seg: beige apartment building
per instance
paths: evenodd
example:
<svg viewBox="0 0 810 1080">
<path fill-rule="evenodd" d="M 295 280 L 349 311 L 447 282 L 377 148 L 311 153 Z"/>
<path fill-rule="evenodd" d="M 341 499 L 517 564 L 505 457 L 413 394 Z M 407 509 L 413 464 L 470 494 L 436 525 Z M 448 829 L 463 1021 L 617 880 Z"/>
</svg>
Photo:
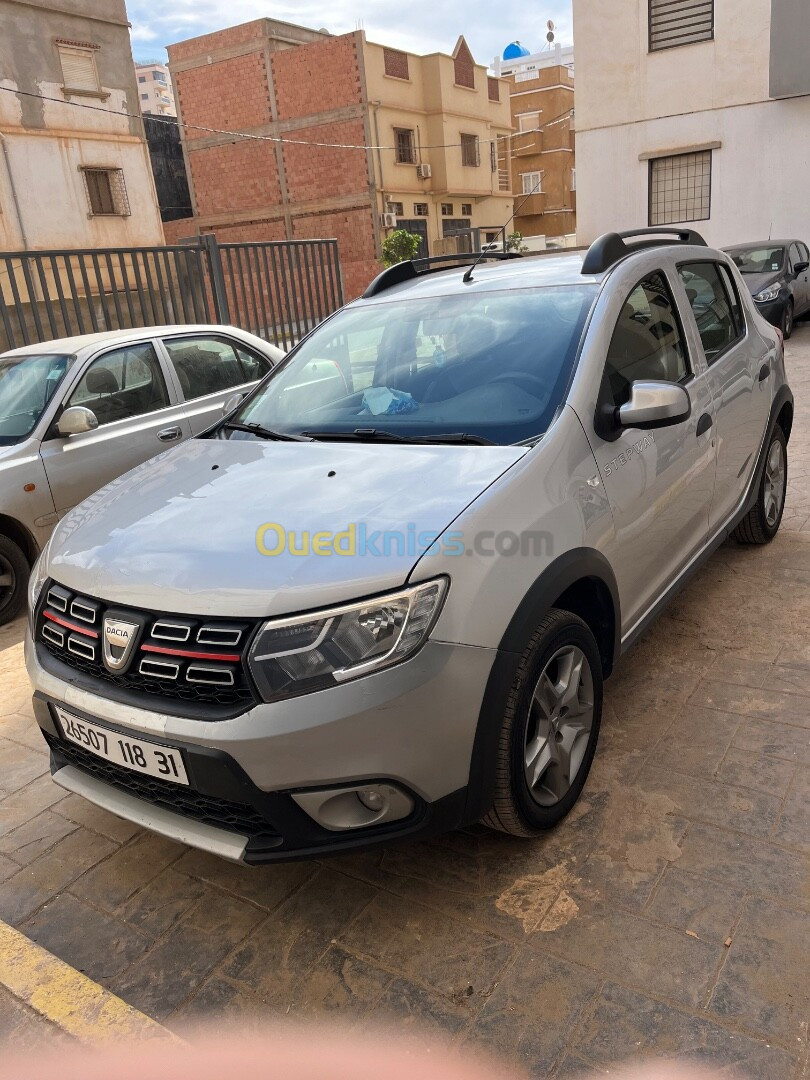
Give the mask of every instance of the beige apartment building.
<svg viewBox="0 0 810 1080">
<path fill-rule="evenodd" d="M 168 66 L 156 61 L 135 64 L 135 68 L 141 112 L 146 115 L 176 116 L 176 109 L 170 72 Z"/>
<path fill-rule="evenodd" d="M 436 254 L 488 241 L 512 214 L 512 197 L 507 153 L 512 120 L 506 86 L 475 61 L 462 37 L 451 54 L 416 55 L 369 42 L 360 30 L 342 36 L 264 18 L 168 46 L 195 218 L 181 223 L 179 235 L 213 231 L 225 241 L 337 238 L 347 298 L 356 296 L 379 270 L 383 238 L 396 228 L 406 228 L 421 236 L 423 253 Z M 252 137 L 238 140 L 233 130 Z"/>
<path fill-rule="evenodd" d="M 511 183 L 515 196 L 515 228 L 525 237 L 545 237 L 547 243 L 564 244 L 576 234 L 576 182 L 573 49 L 557 47 L 506 61 L 496 59 L 492 67 L 501 74 L 508 89 L 514 134 L 510 146 Z"/>
<path fill-rule="evenodd" d="M 421 254 L 437 254 L 456 250 L 467 251 L 498 238 L 498 231 L 512 213 L 511 184 L 507 155 L 512 124 L 507 83 L 488 75 L 485 66 L 476 64 L 463 36 L 459 38 L 452 55 L 437 53 L 422 56 L 367 42 L 362 45 L 373 142 L 395 148 L 373 154 L 373 171 L 378 213 L 384 234 L 400 227 L 422 236 Z"/>
<path fill-rule="evenodd" d="M 0 94 L 0 250 L 150 245 L 163 243 L 162 227 L 138 102 L 125 0 L 0 0 L 0 77 L 4 89 Z"/>
</svg>

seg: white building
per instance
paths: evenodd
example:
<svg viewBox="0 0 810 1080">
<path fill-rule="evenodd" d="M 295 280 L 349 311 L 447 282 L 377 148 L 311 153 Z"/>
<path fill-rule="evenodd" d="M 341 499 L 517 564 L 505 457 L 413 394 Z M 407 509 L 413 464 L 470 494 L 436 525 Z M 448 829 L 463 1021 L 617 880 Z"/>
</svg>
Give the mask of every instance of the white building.
<svg viewBox="0 0 810 1080">
<path fill-rule="evenodd" d="M 807 0 L 610 0 L 572 0 L 577 57 L 576 136 L 578 195 L 578 240 L 587 244 L 602 232 L 649 226 L 693 225 L 714 246 L 778 236 L 810 237 L 810 62 L 810 5 Z"/>
<path fill-rule="evenodd" d="M 135 63 L 135 68 L 141 112 L 146 115 L 161 115 L 175 117 L 177 113 L 171 77 L 168 66 L 155 60 L 155 62 Z"/>
<path fill-rule="evenodd" d="M 514 74 L 516 82 L 527 81 L 533 78 L 532 72 L 551 67 L 563 66 L 568 68 L 572 77 L 574 73 L 574 46 L 563 46 L 557 42 L 553 47 L 544 49 L 536 53 L 530 53 L 527 49 L 525 54 L 505 59 L 497 56 L 493 59 L 492 66 L 493 73 L 498 77 L 504 77 Z"/>
</svg>

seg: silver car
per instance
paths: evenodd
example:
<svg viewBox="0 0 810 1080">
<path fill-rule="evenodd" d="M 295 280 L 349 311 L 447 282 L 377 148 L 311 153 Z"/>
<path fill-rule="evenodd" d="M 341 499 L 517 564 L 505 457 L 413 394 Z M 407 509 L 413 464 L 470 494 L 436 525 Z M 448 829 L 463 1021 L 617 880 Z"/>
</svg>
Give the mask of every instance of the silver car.
<svg viewBox="0 0 810 1080">
<path fill-rule="evenodd" d="M 0 354 L 0 624 L 14 617 L 24 607 L 26 586 L 31 566 L 59 518 L 101 486 L 173 444 L 197 434 L 221 416 L 223 403 L 236 392 L 247 392 L 284 354 L 280 349 L 234 327 L 195 325 L 112 331 L 49 341 Z"/>
<path fill-rule="evenodd" d="M 336 852 L 482 821 L 515 835 L 533 836 L 559 822 L 580 796 L 596 749 L 605 677 L 690 574 L 728 537 L 761 545 L 776 535 L 783 511 L 793 406 L 779 333 L 760 317 L 731 260 L 691 232 L 642 234 L 603 236 L 587 252 L 446 269 L 429 262 L 396 264 L 303 340 L 260 386 L 214 428 L 108 485 L 62 521 L 32 575 L 26 655 L 37 720 L 50 747 L 55 782 L 113 812 L 188 844 L 249 863 Z"/>
</svg>

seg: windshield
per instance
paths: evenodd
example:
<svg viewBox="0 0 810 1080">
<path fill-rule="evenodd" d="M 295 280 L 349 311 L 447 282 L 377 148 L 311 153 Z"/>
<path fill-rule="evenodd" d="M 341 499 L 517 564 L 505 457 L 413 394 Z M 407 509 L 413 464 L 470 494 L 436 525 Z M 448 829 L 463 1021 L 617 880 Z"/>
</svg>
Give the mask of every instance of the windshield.
<svg viewBox="0 0 810 1080">
<path fill-rule="evenodd" d="M 72 358 L 64 355 L 44 354 L 0 356 L 0 445 L 10 445 L 28 436 L 37 423 L 63 377 Z"/>
<path fill-rule="evenodd" d="M 321 326 L 269 378 L 257 395 L 230 419 L 234 424 L 255 424 L 281 434 L 309 434 L 319 438 L 369 432 L 416 439 L 462 434 L 499 444 L 521 442 L 544 434 L 566 392 L 584 322 L 597 292 L 595 284 L 576 285 L 391 301 L 346 308 Z M 234 438 L 251 437 L 244 431 L 231 433 Z"/>
<path fill-rule="evenodd" d="M 728 252 L 741 273 L 761 274 L 780 271 L 783 267 L 785 259 L 785 247 L 772 245 L 740 249 L 734 249 Z"/>
</svg>

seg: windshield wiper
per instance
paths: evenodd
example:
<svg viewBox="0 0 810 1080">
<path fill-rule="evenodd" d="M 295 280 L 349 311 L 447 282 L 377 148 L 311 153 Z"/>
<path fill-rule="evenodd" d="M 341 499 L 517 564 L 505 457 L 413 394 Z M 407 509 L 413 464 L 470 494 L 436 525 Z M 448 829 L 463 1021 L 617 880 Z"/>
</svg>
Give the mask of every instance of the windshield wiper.
<svg viewBox="0 0 810 1080">
<path fill-rule="evenodd" d="M 287 433 L 278 432 L 265 427 L 257 423 L 245 423 L 227 422 L 222 425 L 222 430 L 231 430 L 240 431 L 252 434 L 260 438 L 278 441 L 313 441 L 305 435 L 307 434 L 298 435 Z"/>
<path fill-rule="evenodd" d="M 351 431 L 309 431 L 302 433 L 312 439 L 327 439 L 366 441 L 395 442 L 414 444 L 429 444 L 433 443 L 495 445 L 492 441 L 482 437 L 465 433 L 441 433 L 434 435 L 416 436 L 405 436 L 385 430 L 372 428 L 358 428 Z"/>
</svg>

